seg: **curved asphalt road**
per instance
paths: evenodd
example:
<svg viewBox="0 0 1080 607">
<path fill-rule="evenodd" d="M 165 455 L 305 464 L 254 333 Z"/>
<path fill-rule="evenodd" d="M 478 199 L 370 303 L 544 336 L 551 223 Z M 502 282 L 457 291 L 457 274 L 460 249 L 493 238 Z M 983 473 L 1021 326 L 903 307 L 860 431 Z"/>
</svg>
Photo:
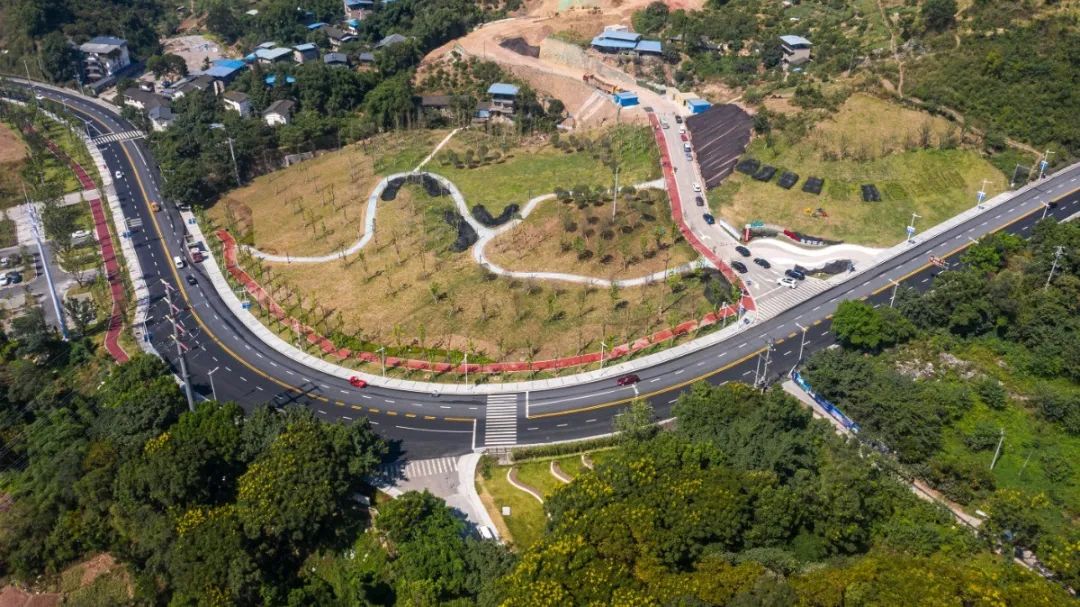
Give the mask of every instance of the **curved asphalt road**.
<svg viewBox="0 0 1080 607">
<path fill-rule="evenodd" d="M 106 144 L 100 148 L 111 173 L 120 170 L 124 176 L 115 183 L 125 217 L 142 219 L 143 226 L 131 235 L 151 293 L 149 328 L 154 346 L 174 368 L 178 368 L 167 315 L 162 279 L 179 292 L 184 309 L 179 316 L 189 330 L 187 362 L 194 389 L 205 397 L 210 395 L 209 371 L 217 369 L 213 376 L 218 399 L 236 401 L 249 409 L 283 397 L 310 407 L 323 419 L 348 421 L 367 416 L 383 436 L 399 443 L 403 456 L 414 459 L 463 453 L 477 447 L 537 443 L 584 438 L 610 432 L 617 407 L 639 396 L 649 400 L 660 417 L 667 417 L 678 394 L 696 380 L 753 382 L 771 340 L 767 378 L 772 382 L 798 363 L 801 327 L 806 327 L 805 355 L 832 344 L 828 319 L 841 299 L 867 298 L 875 304 L 887 305 L 894 281 L 923 290 L 940 270 L 927 265 L 928 256 L 951 257 L 982 235 L 1001 229 L 1025 235 L 1044 213 L 1061 219 L 1080 211 L 1080 167 L 1064 171 L 1042 181 L 1038 186 L 939 236 L 913 245 L 908 251 L 849 282 L 831 288 L 720 343 L 638 372 L 641 382 L 634 386 L 619 386 L 611 379 L 503 397 L 512 406 L 500 408 L 498 434 L 486 437 L 487 396 L 436 396 L 373 386 L 355 391 L 343 380 L 305 367 L 267 346 L 233 318 L 198 266 L 175 270 L 170 258 L 182 254 L 183 228 L 179 214 L 171 204 L 163 204 L 161 213 L 151 213 L 148 201 L 163 201 L 158 188 L 163 179 L 143 139 Z M 41 94 L 65 104 L 90 126 L 91 135 L 132 131 L 133 127 L 115 113 L 77 94 L 41 89 Z M 182 278 L 193 273 L 199 282 L 193 288 Z"/>
</svg>

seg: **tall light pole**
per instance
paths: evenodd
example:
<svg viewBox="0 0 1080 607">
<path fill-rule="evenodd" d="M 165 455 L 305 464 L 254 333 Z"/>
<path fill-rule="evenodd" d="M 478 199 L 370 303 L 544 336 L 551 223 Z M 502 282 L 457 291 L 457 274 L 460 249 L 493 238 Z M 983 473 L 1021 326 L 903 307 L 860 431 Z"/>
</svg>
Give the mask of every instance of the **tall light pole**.
<svg viewBox="0 0 1080 607">
<path fill-rule="evenodd" d="M 1049 158 L 1054 152 L 1054 151 L 1047 149 L 1044 153 L 1043 159 L 1040 162 L 1040 170 L 1039 179 L 1045 177 L 1046 170 L 1049 166 Z"/>
<path fill-rule="evenodd" d="M 237 183 L 237 187 L 240 187 L 242 184 L 239 173 L 233 145 L 233 138 L 229 136 L 224 124 L 220 123 L 213 123 L 208 126 L 212 129 L 220 129 L 226 131 L 226 138 L 228 145 L 234 171 L 234 176 Z"/>
<path fill-rule="evenodd" d="M 922 217 L 916 213 L 912 213 L 912 218 L 910 224 L 906 227 L 907 239 L 908 242 L 913 242 L 913 238 L 916 231 L 915 224 L 915 220 Z"/>
<path fill-rule="evenodd" d="M 893 279 L 893 291 L 890 297 L 889 304 L 889 308 L 893 308 L 899 285 L 901 284 Z"/>
<path fill-rule="evenodd" d="M 463 365 L 464 371 L 464 377 L 466 387 L 469 385 L 468 374 L 468 352 L 465 352 Z"/>
<path fill-rule="evenodd" d="M 981 209 L 984 201 L 987 195 L 986 190 L 986 184 L 990 181 L 986 179 L 983 179 L 981 189 L 977 193 L 977 206 Z"/>
<path fill-rule="evenodd" d="M 800 344 L 798 359 L 800 363 L 803 359 L 804 349 L 806 341 L 806 335 L 809 328 L 798 323 L 794 324 L 801 329 L 802 334 Z"/>
<path fill-rule="evenodd" d="M 381 361 L 381 373 L 384 378 L 385 376 L 385 346 L 380 346 L 376 351 L 380 353 Z"/>
<path fill-rule="evenodd" d="M 1060 256 L 1064 253 L 1064 247 L 1059 245 L 1055 248 L 1055 252 L 1053 262 L 1046 282 L 1044 286 L 1044 291 L 1047 290 L 1054 275 L 1057 267 Z"/>
<path fill-rule="evenodd" d="M 216 367 L 208 372 L 207 375 L 208 375 L 212 391 L 212 396 L 215 401 L 217 401 L 216 391 L 213 379 L 213 374 L 218 371 L 220 367 Z"/>
<path fill-rule="evenodd" d="M 603 369 L 605 360 L 604 357 L 605 349 L 607 346 L 605 342 L 601 340 L 600 345 L 601 345 L 600 362 L 600 368 Z"/>
<path fill-rule="evenodd" d="M 1049 204 L 1045 202 L 1042 203 L 1043 207 L 1043 212 L 1040 219 L 1045 219 L 1050 208 Z"/>
</svg>

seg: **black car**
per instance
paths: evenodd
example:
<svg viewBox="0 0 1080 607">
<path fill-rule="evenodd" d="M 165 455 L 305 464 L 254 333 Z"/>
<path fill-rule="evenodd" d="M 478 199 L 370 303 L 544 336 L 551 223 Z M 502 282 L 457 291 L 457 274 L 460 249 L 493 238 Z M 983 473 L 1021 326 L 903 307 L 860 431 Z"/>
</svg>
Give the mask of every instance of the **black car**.
<svg viewBox="0 0 1080 607">
<path fill-rule="evenodd" d="M 771 267 L 771 264 L 766 260 L 762 258 L 754 258 L 753 262 L 757 265 L 763 268 L 767 269 Z"/>
<path fill-rule="evenodd" d="M 784 272 L 785 276 L 798 280 L 805 280 L 805 274 L 798 270 L 793 269 L 789 269 Z"/>
<path fill-rule="evenodd" d="M 188 284 L 193 286 L 197 285 L 197 280 L 195 276 L 191 274 L 187 274 L 189 275 L 186 275 L 185 279 Z"/>
<path fill-rule="evenodd" d="M 701 196 L 695 196 L 695 204 L 700 207 L 701 207 L 705 206 L 705 202 Z"/>
<path fill-rule="evenodd" d="M 745 274 L 748 270 L 746 266 L 741 262 L 733 259 L 730 263 L 731 267 L 738 271 L 740 273 Z"/>
<path fill-rule="evenodd" d="M 684 121 L 681 115 L 676 115 L 675 117 L 675 121 L 680 124 L 682 124 Z"/>
<path fill-rule="evenodd" d="M 743 257 L 750 257 L 751 253 L 749 249 L 744 246 L 739 245 L 735 247 L 735 251 L 739 253 Z"/>
<path fill-rule="evenodd" d="M 709 225 L 713 225 L 715 222 L 715 218 L 710 214 L 707 213 L 702 215 L 705 222 Z"/>
</svg>

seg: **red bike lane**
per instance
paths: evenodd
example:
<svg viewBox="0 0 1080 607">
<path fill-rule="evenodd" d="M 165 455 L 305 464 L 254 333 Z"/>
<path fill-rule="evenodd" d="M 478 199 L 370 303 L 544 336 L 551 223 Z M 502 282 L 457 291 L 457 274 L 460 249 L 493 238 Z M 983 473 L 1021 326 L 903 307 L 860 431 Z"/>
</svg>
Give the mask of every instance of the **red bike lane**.
<svg viewBox="0 0 1080 607">
<path fill-rule="evenodd" d="M 129 361 L 129 356 L 119 344 L 119 336 L 123 328 L 123 303 L 125 299 L 124 287 L 115 249 L 108 226 L 108 220 L 100 196 L 87 201 L 90 206 L 94 223 L 94 228 L 110 288 L 112 304 L 104 341 L 106 351 L 120 364 Z M 89 190 L 98 187 L 84 169 L 49 140 L 44 140 L 45 144 L 53 154 L 68 164 L 75 174 L 83 190 Z"/>
</svg>

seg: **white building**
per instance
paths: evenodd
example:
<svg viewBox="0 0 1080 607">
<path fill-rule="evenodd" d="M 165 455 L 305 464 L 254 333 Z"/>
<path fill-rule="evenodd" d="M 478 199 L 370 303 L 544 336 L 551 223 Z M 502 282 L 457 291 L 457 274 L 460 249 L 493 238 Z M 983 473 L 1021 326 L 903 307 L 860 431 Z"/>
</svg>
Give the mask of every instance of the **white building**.
<svg viewBox="0 0 1080 607">
<path fill-rule="evenodd" d="M 83 69 L 88 83 L 93 82 L 110 77 L 127 67 L 131 62 L 126 40 L 108 36 L 98 36 L 81 45 L 79 49 L 83 56 Z"/>
<path fill-rule="evenodd" d="M 811 42 L 803 37 L 795 35 L 780 36 L 782 56 L 782 63 L 786 66 L 798 66 L 811 60 Z"/>
<path fill-rule="evenodd" d="M 266 124 L 270 126 L 274 126 L 288 124 L 291 118 L 292 111 L 296 102 L 289 100 L 279 100 L 272 103 L 263 113 L 263 118 Z"/>
<path fill-rule="evenodd" d="M 242 92 L 236 91 L 228 91 L 223 94 L 222 98 L 224 106 L 227 110 L 235 111 L 242 117 L 247 117 L 251 112 L 251 107 L 248 95 Z"/>
</svg>

